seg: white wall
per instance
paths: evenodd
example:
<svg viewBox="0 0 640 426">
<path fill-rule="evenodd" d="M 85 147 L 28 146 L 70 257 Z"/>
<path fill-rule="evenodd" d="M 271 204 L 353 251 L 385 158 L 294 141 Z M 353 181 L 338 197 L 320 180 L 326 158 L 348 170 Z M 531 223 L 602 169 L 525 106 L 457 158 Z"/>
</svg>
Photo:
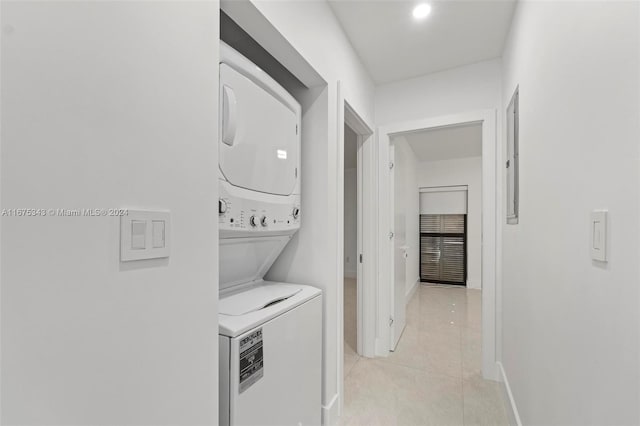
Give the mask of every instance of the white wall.
<svg viewBox="0 0 640 426">
<path fill-rule="evenodd" d="M 357 274 L 357 259 L 358 255 L 357 250 L 357 169 L 350 168 L 345 170 L 344 177 L 344 270 L 345 277 L 356 278 Z"/>
<path fill-rule="evenodd" d="M 421 162 L 417 165 L 417 181 L 418 187 L 431 187 L 464 185 L 468 186 L 467 199 L 467 256 L 467 287 L 480 289 L 482 280 L 482 157 L 472 157 L 452 160 Z"/>
<path fill-rule="evenodd" d="M 380 125 L 448 115 L 487 109 L 496 109 L 500 104 L 500 84 L 501 60 L 492 60 L 424 76 L 383 85 L 376 87 L 375 104 L 376 125 Z"/>
<path fill-rule="evenodd" d="M 405 219 L 404 236 L 408 254 L 406 262 L 406 292 L 408 295 L 419 280 L 419 195 L 416 171 L 418 164 L 417 158 L 408 142 L 401 136 L 392 139 L 395 148 L 394 175 L 396 182 L 400 181 L 403 191 L 399 194 L 395 193 L 394 209 L 403 211 Z"/>
<path fill-rule="evenodd" d="M 342 164 L 338 162 L 339 143 L 344 123 L 337 120 L 344 105 L 338 106 L 338 82 L 347 101 L 373 129 L 374 84 L 358 58 L 326 1 L 292 1 L 251 1 L 255 7 L 320 75 L 327 83 L 326 88 L 318 88 L 307 95 L 308 113 L 303 118 L 302 189 L 302 228 L 274 265 L 268 275 L 269 279 L 312 284 L 322 289 L 324 298 L 323 419 L 325 424 L 335 423 L 339 407 L 339 394 L 342 378 L 338 371 L 338 362 L 342 359 L 340 335 L 342 326 L 338 313 L 338 296 L 343 282 L 343 272 L 336 255 L 342 252 L 343 239 L 338 228 L 342 221 L 341 206 L 343 198 Z"/>
<path fill-rule="evenodd" d="M 420 190 L 420 214 L 437 215 L 464 214 L 468 213 L 467 199 L 468 195 L 467 186 L 445 186 L 440 188 L 429 187 Z"/>
<path fill-rule="evenodd" d="M 216 217 L 218 2 L 10 2 L 2 4 L 2 83 L 1 208 L 154 208 L 171 210 L 173 244 L 169 260 L 119 263 L 119 219 L 115 217 L 2 217 L 2 332 L 2 424 L 58 424 L 101 425 L 166 424 L 199 425 L 217 423 L 217 221 Z"/>
<path fill-rule="evenodd" d="M 503 337 L 503 363 L 523 424 L 605 425 L 638 425 L 639 352 L 638 348 L 639 310 L 638 232 L 640 111 L 639 104 L 639 11 L 637 2 L 519 2 L 504 57 L 504 87 L 501 111 L 503 115 L 516 85 L 520 86 L 520 224 L 504 226 Z M 609 262 L 603 265 L 590 260 L 590 212 L 595 209 L 610 210 Z"/>
</svg>

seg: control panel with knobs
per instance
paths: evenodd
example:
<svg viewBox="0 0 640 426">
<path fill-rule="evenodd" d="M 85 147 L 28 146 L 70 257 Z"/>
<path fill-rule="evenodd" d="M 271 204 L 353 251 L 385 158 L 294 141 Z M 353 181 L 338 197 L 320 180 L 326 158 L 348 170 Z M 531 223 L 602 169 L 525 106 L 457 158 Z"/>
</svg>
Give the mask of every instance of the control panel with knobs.
<svg viewBox="0 0 640 426">
<path fill-rule="evenodd" d="M 301 227 L 302 212 L 300 206 L 300 196 L 297 194 L 286 197 L 261 195 L 255 200 L 246 197 L 243 190 L 224 183 L 219 186 L 218 210 L 219 234 L 222 238 L 241 236 L 263 236 L 292 234 Z"/>
</svg>

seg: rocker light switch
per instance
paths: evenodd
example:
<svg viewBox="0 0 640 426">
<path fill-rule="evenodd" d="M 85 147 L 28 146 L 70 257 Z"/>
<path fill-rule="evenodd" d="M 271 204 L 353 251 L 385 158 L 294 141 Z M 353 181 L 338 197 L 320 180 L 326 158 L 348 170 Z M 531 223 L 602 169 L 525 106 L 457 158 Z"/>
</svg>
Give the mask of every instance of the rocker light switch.
<svg viewBox="0 0 640 426">
<path fill-rule="evenodd" d="M 152 230 L 153 248 L 165 248 L 165 222 L 162 220 L 152 220 Z"/>
<path fill-rule="evenodd" d="M 144 250 L 146 246 L 146 221 L 142 220 L 131 220 L 131 249 L 136 250 Z"/>
<path fill-rule="evenodd" d="M 599 211 L 593 211 L 591 215 L 591 256 L 593 260 L 607 262 L 607 211 L 601 210 Z"/>
<path fill-rule="evenodd" d="M 127 215 L 120 216 L 120 261 L 131 261 L 169 257 L 170 251 L 170 213 L 167 211 L 151 211 L 133 210 L 127 209 Z"/>
</svg>

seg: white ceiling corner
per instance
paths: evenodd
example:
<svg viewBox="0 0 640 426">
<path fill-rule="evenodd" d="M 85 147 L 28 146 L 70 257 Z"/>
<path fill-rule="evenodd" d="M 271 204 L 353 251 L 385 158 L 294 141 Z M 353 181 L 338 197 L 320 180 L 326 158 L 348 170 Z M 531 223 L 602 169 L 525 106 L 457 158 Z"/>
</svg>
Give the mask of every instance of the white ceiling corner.
<svg viewBox="0 0 640 426">
<path fill-rule="evenodd" d="M 358 55 L 376 83 L 380 84 L 419 76 L 500 57 L 510 26 L 516 0 L 442 0 L 426 1 L 432 5 L 431 15 L 419 22 L 412 18 L 412 9 L 420 1 L 392 0 L 329 0 L 329 4 Z"/>
</svg>

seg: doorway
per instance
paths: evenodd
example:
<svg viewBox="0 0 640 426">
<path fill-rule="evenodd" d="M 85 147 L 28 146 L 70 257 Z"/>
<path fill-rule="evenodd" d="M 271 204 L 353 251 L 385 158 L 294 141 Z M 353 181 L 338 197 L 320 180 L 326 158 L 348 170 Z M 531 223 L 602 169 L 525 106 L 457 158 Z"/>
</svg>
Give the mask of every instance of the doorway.
<svg viewBox="0 0 640 426">
<path fill-rule="evenodd" d="M 346 401 L 342 424 L 508 424 L 504 400 L 492 368 L 497 367 L 495 356 L 495 281 L 488 282 L 495 270 L 496 183 L 495 115 L 489 111 L 401 124 L 378 130 L 378 201 L 373 207 L 380 213 L 378 242 L 380 247 L 378 267 L 380 272 L 377 325 L 380 332 L 375 359 L 360 358 L 345 381 Z M 480 284 L 485 286 L 483 290 L 471 288 L 469 279 L 462 285 L 420 283 L 418 262 L 409 262 L 402 258 L 417 260 L 416 242 L 408 237 L 419 238 L 420 190 L 449 185 L 448 192 L 461 191 L 452 198 L 469 198 L 469 212 L 459 205 L 439 202 L 426 206 L 425 214 L 469 213 L 470 231 L 485 235 L 475 253 L 482 266 Z M 451 181 L 452 161 L 431 162 L 426 168 L 422 161 L 409 159 L 417 156 L 408 136 L 437 129 L 450 129 L 470 125 L 478 130 L 478 155 L 470 159 L 461 157 L 462 170 L 479 172 L 472 180 Z M 459 228 L 459 220 L 445 222 L 445 231 Z M 439 176 L 442 181 L 434 183 L 431 175 L 424 170 Z M 456 282 L 460 271 L 446 271 L 453 274 Z M 444 208 L 458 209 L 454 211 L 430 210 Z"/>
<path fill-rule="evenodd" d="M 428 130 L 475 124 L 481 126 L 481 181 L 478 193 L 481 200 L 482 210 L 477 231 L 481 239 L 481 253 L 478 257 L 478 261 L 481 266 L 480 278 L 483 292 L 480 299 L 482 337 L 481 341 L 482 357 L 482 374 L 485 379 L 498 380 L 496 333 L 496 283 L 497 241 L 498 219 L 497 208 L 501 195 L 497 192 L 496 175 L 498 161 L 496 147 L 496 112 L 488 110 L 394 124 L 379 129 L 378 161 L 379 205 L 393 205 L 394 183 L 392 158 L 397 157 L 392 141 L 395 137 Z M 379 222 L 378 249 L 378 258 L 386 260 L 379 263 L 380 277 L 378 291 L 380 295 L 378 306 L 378 325 L 380 341 L 387 342 L 386 347 L 379 348 L 376 355 L 387 357 L 397 342 L 395 337 L 401 335 L 404 324 L 395 320 L 406 317 L 406 300 L 402 300 L 400 292 L 394 282 L 395 270 L 394 212 L 392 208 L 380 210 Z"/>
<path fill-rule="evenodd" d="M 344 201 L 343 236 L 343 258 L 344 262 L 343 299 L 344 366 L 344 376 L 346 377 L 359 359 L 358 340 L 358 328 L 357 324 L 358 310 L 358 267 L 360 263 L 359 238 L 359 209 L 359 186 L 362 182 L 359 175 L 358 160 L 359 142 L 357 133 L 345 122 L 344 127 L 344 186 L 343 197 Z"/>
<path fill-rule="evenodd" d="M 339 216 L 339 240 L 347 244 L 340 244 L 336 260 L 339 266 L 338 283 L 345 283 L 339 286 L 337 304 L 339 324 L 338 333 L 338 362 L 337 380 L 339 384 L 339 400 L 341 412 L 345 401 L 344 383 L 345 377 L 362 357 L 374 357 L 376 343 L 375 314 L 377 283 L 375 232 L 377 226 L 376 211 L 365 209 L 361 206 L 373 204 L 376 196 L 376 187 L 370 183 L 375 181 L 375 143 L 372 126 L 368 125 L 346 100 L 343 87 L 339 85 L 339 120 L 342 124 L 339 137 L 340 142 L 337 154 L 340 175 L 338 192 L 341 203 L 339 211 L 345 212 Z M 355 252 L 353 248 L 354 242 L 354 231 L 355 227 Z"/>
</svg>

